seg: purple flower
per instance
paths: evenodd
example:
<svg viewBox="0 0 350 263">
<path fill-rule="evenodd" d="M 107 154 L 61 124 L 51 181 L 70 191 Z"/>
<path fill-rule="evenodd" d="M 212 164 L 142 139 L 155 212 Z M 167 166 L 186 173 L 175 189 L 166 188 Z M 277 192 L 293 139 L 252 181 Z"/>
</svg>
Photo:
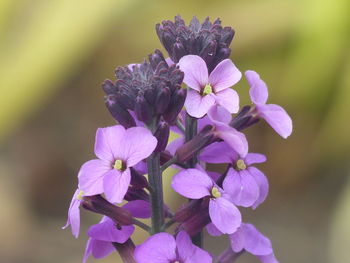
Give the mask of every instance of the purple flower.
<svg viewBox="0 0 350 263">
<path fill-rule="evenodd" d="M 85 263 L 90 255 L 97 259 L 106 257 L 115 250 L 112 242 L 123 243 L 127 241 L 134 231 L 134 226 L 124 226 L 116 225 L 114 221 L 107 217 L 103 217 L 100 223 L 94 225 L 89 228 L 88 233 L 89 237 L 84 255 L 83 262 Z"/>
<path fill-rule="evenodd" d="M 203 171 L 196 169 L 188 169 L 186 170 L 182 170 L 173 177 L 172 184 L 173 189 L 180 194 L 188 198 L 195 199 L 200 199 L 207 196 L 210 197 L 209 206 L 209 212 L 210 218 L 213 223 L 221 232 L 229 234 L 234 233 L 241 223 L 241 214 L 237 207 L 231 202 L 230 198 L 227 194 L 225 188 L 223 189 L 216 185 L 210 176 Z"/>
<path fill-rule="evenodd" d="M 270 240 L 262 234 L 251 224 L 246 224 L 242 223 L 241 227 L 234 233 L 229 236 L 232 250 L 237 253 L 243 250 L 243 249 L 252 254 L 256 256 L 261 262 L 266 263 L 278 263 L 277 259 L 275 258 Z"/>
<path fill-rule="evenodd" d="M 250 165 L 257 163 L 262 163 L 266 161 L 266 157 L 264 155 L 256 153 L 248 153 L 245 158 L 240 158 L 238 154 L 225 142 L 220 142 L 218 143 L 214 143 L 205 148 L 203 152 L 199 156 L 200 160 L 210 163 L 227 163 L 232 164 L 233 168 L 230 168 L 223 183 L 226 193 L 230 195 L 231 199 L 235 205 L 246 207 L 252 206 L 254 209 L 266 199 L 268 192 L 268 182 L 266 176 L 258 169 Z"/>
<path fill-rule="evenodd" d="M 80 211 L 79 207 L 84 194 L 83 190 L 77 189 L 74 194 L 70 204 L 68 212 L 68 216 L 66 225 L 61 228 L 64 229 L 68 227 L 69 226 L 71 226 L 71 230 L 74 237 L 78 239 L 80 227 Z"/>
<path fill-rule="evenodd" d="M 185 231 L 182 231 L 177 234 L 176 239 L 171 235 L 164 232 L 156 234 L 150 237 L 142 244 L 136 247 L 134 255 L 137 262 L 140 263 L 173 263 L 177 262 L 186 263 L 211 263 L 212 259 L 209 253 L 194 245 L 192 243 L 189 236 Z"/>
<path fill-rule="evenodd" d="M 245 72 L 246 78 L 250 86 L 250 97 L 252 101 L 255 105 L 257 115 L 265 120 L 278 134 L 284 138 L 287 138 L 292 132 L 292 121 L 290 117 L 287 113 L 281 106 L 273 104 L 266 104 L 268 97 L 268 92 L 266 83 L 262 80 L 261 80 L 259 75 L 254 71 L 249 70 Z"/>
<path fill-rule="evenodd" d="M 79 172 L 79 188 L 82 189 L 87 196 L 100 194 L 104 192 L 108 200 L 113 203 L 121 203 L 127 191 L 131 179 L 130 168 L 149 156 L 153 151 L 157 144 L 156 138 L 146 129 L 142 127 L 135 127 L 126 129 L 120 125 L 98 129 L 96 135 L 95 148 L 94 152 L 99 159 L 94 159 L 87 162 L 82 166 Z"/>
<path fill-rule="evenodd" d="M 235 66 L 230 59 L 226 59 L 220 62 L 210 74 L 208 74 L 208 69 L 204 60 L 200 57 L 196 55 L 188 55 L 181 58 L 178 64 L 180 68 L 185 74 L 184 83 L 190 87 L 186 98 L 185 105 L 186 110 L 191 117 L 202 118 L 214 104 L 218 104 L 226 108 L 231 113 L 237 113 L 239 106 L 239 98 L 237 92 L 229 88 L 240 80 L 242 74 Z"/>
</svg>

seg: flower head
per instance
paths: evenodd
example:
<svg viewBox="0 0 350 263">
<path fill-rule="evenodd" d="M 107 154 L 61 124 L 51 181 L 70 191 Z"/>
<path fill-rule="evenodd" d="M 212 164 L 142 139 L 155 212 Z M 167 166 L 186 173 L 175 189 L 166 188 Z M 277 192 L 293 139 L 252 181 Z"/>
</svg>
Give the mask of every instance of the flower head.
<svg viewBox="0 0 350 263">
<path fill-rule="evenodd" d="M 255 71 L 248 70 L 245 73 L 246 78 L 250 86 L 250 97 L 252 101 L 255 105 L 257 115 L 265 120 L 278 134 L 284 138 L 287 138 L 292 132 L 292 120 L 288 114 L 281 106 L 273 104 L 266 104 L 268 97 L 268 92 L 266 84 Z"/>
<path fill-rule="evenodd" d="M 84 195 L 84 191 L 77 189 L 74 194 L 71 201 L 68 212 L 68 216 L 66 225 L 61 228 L 64 229 L 68 227 L 69 226 L 71 226 L 71 230 L 74 237 L 76 238 L 79 236 L 80 224 L 80 211 L 79 206 L 80 208 L 81 201 Z"/>
<path fill-rule="evenodd" d="M 181 231 L 177 234 L 176 239 L 171 235 L 164 232 L 156 234 L 150 237 L 142 244 L 136 247 L 134 255 L 137 263 L 147 263 L 151 262 L 156 263 L 176 263 L 174 262 L 183 263 L 211 263 L 212 259 L 209 253 L 194 245 L 193 245 L 189 236 L 185 231 Z"/>
<path fill-rule="evenodd" d="M 229 88 L 240 80 L 242 74 L 235 66 L 230 59 L 226 59 L 220 62 L 209 75 L 207 66 L 204 60 L 200 56 L 194 55 L 188 55 L 181 58 L 178 64 L 180 68 L 185 74 L 184 82 L 190 89 L 188 92 L 185 103 L 186 110 L 191 117 L 201 118 L 206 114 L 213 105 L 217 104 L 222 106 L 227 109 L 231 113 L 237 113 L 239 106 L 239 98 L 237 92 Z"/>
<path fill-rule="evenodd" d="M 78 175 L 79 181 L 79 188 L 82 189 L 87 196 L 100 194 L 104 192 L 108 200 L 113 203 L 121 203 L 128 189 L 131 179 L 130 168 L 149 156 L 153 151 L 157 145 L 157 141 L 150 131 L 142 127 L 135 127 L 126 129 L 119 125 L 105 128 L 99 128 L 96 133 L 95 150 L 95 154 L 99 159 L 91 160 L 82 165 Z"/>
<path fill-rule="evenodd" d="M 241 223 L 241 214 L 235 205 L 231 202 L 229 197 L 226 193 L 225 188 L 223 189 L 216 185 L 210 176 L 203 171 L 196 169 L 188 169 L 186 170 L 182 170 L 173 177 L 172 184 L 173 189 L 180 194 L 188 198 L 195 199 L 200 199 L 207 196 L 210 198 L 209 205 L 209 214 L 212 222 L 221 232 L 229 234 L 235 232 Z"/>
</svg>

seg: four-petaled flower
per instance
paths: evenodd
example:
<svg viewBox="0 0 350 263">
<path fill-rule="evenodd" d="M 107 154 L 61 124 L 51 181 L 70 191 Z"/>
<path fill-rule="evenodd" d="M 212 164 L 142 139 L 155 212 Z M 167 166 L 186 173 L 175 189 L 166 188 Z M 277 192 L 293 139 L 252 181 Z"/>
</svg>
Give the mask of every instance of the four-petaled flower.
<svg viewBox="0 0 350 263">
<path fill-rule="evenodd" d="M 211 263 L 212 259 L 209 253 L 194 245 L 193 245 L 189 236 L 185 231 L 181 231 L 177 234 L 176 239 L 171 235 L 164 232 L 156 234 L 150 237 L 142 244 L 136 247 L 134 255 L 137 263 L 203 263 Z"/>
<path fill-rule="evenodd" d="M 210 197 L 209 206 L 209 214 L 212 222 L 221 232 L 230 234 L 236 231 L 241 224 L 241 215 L 239 210 L 231 201 L 229 196 L 226 192 L 225 188 L 223 189 L 216 185 L 212 178 L 207 174 L 205 172 L 198 169 L 187 169 L 181 171 L 174 176 L 172 182 L 172 188 L 180 194 L 188 198 L 195 199 L 200 199 L 207 196 Z"/>
<path fill-rule="evenodd" d="M 113 203 L 121 203 L 127 191 L 131 179 L 130 168 L 149 156 L 153 151 L 157 144 L 157 140 L 150 131 L 142 127 L 135 127 L 127 129 L 120 125 L 110 127 L 97 129 L 94 152 L 99 159 L 91 160 L 85 163 L 81 168 L 78 175 L 79 181 L 79 188 L 83 190 L 86 196 L 96 195 L 104 192 L 108 200 Z"/>
<path fill-rule="evenodd" d="M 226 59 L 220 62 L 209 75 L 208 73 L 208 69 L 205 62 L 201 57 L 194 55 L 188 55 L 181 58 L 178 64 L 180 68 L 184 73 L 184 82 L 190 89 L 187 94 L 185 105 L 186 111 L 193 117 L 200 118 L 204 116 L 213 105 L 218 104 L 226 108 L 231 113 L 236 113 L 239 108 L 239 98 L 237 92 L 229 88 L 237 83 L 241 78 L 242 74 L 235 66 L 230 59 Z"/>
<path fill-rule="evenodd" d="M 266 83 L 262 80 L 261 80 L 259 75 L 254 71 L 249 70 L 245 72 L 246 78 L 250 86 L 250 97 L 252 101 L 255 105 L 255 110 L 257 115 L 265 120 L 278 134 L 284 138 L 287 138 L 292 132 L 292 121 L 290 117 L 286 111 L 280 106 L 275 104 L 266 104 L 268 97 L 268 91 Z"/>
</svg>

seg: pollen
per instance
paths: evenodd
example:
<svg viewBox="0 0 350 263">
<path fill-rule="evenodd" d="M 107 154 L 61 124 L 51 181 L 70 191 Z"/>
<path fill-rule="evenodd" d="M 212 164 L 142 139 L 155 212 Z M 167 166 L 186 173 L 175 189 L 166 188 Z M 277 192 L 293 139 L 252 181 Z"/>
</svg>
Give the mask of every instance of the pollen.
<svg viewBox="0 0 350 263">
<path fill-rule="evenodd" d="M 211 191 L 211 195 L 215 198 L 217 198 L 221 197 L 221 193 L 217 187 L 213 187 Z"/>
<path fill-rule="evenodd" d="M 122 160 L 118 159 L 117 159 L 114 164 L 113 168 L 120 171 L 123 169 L 123 164 Z"/>
<path fill-rule="evenodd" d="M 84 195 L 84 191 L 82 190 L 80 190 L 76 197 L 77 200 L 82 200 Z"/>
<path fill-rule="evenodd" d="M 245 170 L 246 169 L 246 165 L 244 161 L 241 159 L 240 159 L 236 162 L 236 166 L 237 170 Z"/>
<path fill-rule="evenodd" d="M 203 96 L 211 94 L 213 92 L 212 89 L 211 85 L 210 84 L 206 84 L 206 85 L 203 90 Z"/>
</svg>

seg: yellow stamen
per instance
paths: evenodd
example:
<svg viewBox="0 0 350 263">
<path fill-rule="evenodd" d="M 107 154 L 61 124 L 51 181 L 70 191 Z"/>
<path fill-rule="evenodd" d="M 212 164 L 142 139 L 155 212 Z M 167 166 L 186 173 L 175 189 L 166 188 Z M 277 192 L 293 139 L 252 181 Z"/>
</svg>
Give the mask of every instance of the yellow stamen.
<svg viewBox="0 0 350 263">
<path fill-rule="evenodd" d="M 236 166 L 238 170 L 245 170 L 246 169 L 246 165 L 244 161 L 241 159 L 240 159 L 236 162 Z"/>
<path fill-rule="evenodd" d="M 217 187 L 213 187 L 211 191 L 211 195 L 215 198 L 217 198 L 221 197 L 221 193 Z"/>
<path fill-rule="evenodd" d="M 114 169 L 119 170 L 119 171 L 123 169 L 123 164 L 122 160 L 118 159 L 115 161 L 114 168 Z"/>
<path fill-rule="evenodd" d="M 77 200 L 82 200 L 84 195 L 84 191 L 82 190 L 80 190 L 76 197 Z"/>
<path fill-rule="evenodd" d="M 206 85 L 203 90 L 203 96 L 211 94 L 213 92 L 212 89 L 211 85 L 210 84 L 206 84 Z"/>
</svg>

